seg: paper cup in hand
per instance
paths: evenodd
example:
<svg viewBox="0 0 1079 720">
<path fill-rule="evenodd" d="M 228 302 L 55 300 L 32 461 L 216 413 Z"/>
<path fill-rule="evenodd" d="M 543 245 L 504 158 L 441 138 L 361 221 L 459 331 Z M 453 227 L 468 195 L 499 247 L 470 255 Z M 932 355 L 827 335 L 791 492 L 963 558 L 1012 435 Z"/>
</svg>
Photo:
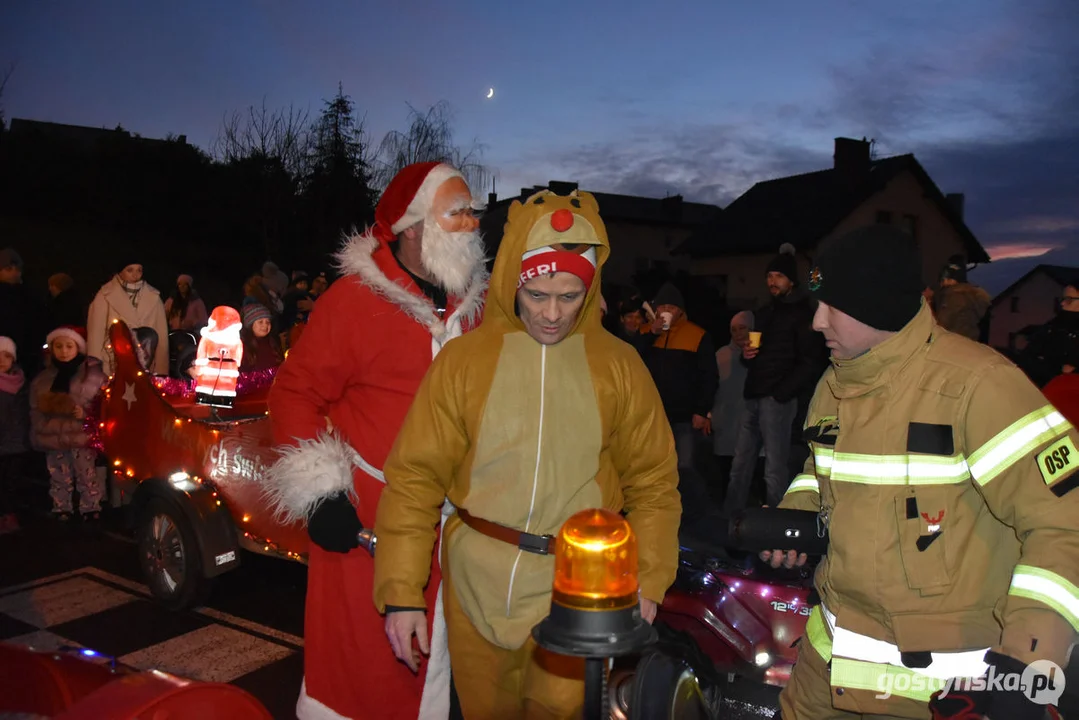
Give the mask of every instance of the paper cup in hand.
<svg viewBox="0 0 1079 720">
<path fill-rule="evenodd" d="M 658 316 L 663 330 L 669 330 L 671 325 L 672 319 L 672 313 L 668 312 L 661 312 Z"/>
<path fill-rule="evenodd" d="M 762 334 L 761 332 L 757 332 L 751 331 L 749 334 L 749 348 L 759 348 L 761 340 Z"/>
</svg>

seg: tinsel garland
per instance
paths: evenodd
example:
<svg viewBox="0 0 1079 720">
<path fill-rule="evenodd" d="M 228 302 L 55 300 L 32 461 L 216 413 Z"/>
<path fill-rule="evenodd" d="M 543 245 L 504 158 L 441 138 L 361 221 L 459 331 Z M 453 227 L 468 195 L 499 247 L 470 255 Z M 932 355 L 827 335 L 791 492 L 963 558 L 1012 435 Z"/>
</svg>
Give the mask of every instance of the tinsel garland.
<svg viewBox="0 0 1079 720">
<path fill-rule="evenodd" d="M 271 368 L 266 370 L 241 372 L 237 382 L 237 397 L 267 389 L 272 385 L 277 369 Z M 153 385 L 163 396 L 190 399 L 195 397 L 195 383 L 192 379 L 165 377 L 153 377 Z M 101 435 L 101 422 L 100 418 L 101 396 L 99 396 L 85 414 L 83 428 L 89 439 L 87 447 L 103 453 L 104 445 Z"/>
<path fill-rule="evenodd" d="M 83 428 L 85 433 L 88 437 L 87 447 L 93 449 L 99 453 L 104 453 L 104 447 L 100 429 L 100 410 L 102 403 L 102 396 L 99 394 L 91 404 L 91 407 L 85 412 Z"/>
<path fill-rule="evenodd" d="M 244 371 L 239 374 L 236 390 L 238 397 L 267 389 L 272 385 L 277 369 L 271 368 L 266 370 L 254 371 Z M 170 397 L 181 397 L 187 399 L 193 398 L 195 394 L 195 385 L 193 380 L 186 378 L 156 377 L 152 380 L 156 388 L 164 395 Z"/>
</svg>

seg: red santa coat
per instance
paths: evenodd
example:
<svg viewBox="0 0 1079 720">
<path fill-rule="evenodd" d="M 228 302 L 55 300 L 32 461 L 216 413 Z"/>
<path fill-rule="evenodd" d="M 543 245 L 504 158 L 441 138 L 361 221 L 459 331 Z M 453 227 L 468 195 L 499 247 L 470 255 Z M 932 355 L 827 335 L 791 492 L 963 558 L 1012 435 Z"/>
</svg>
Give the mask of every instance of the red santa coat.
<svg viewBox="0 0 1079 720">
<path fill-rule="evenodd" d="M 352 236 L 337 258 L 345 276 L 322 295 L 311 314 L 304 334 L 278 372 L 268 401 L 276 442 L 284 445 L 279 459 L 265 481 L 280 513 L 289 519 L 309 515 L 320 498 L 351 489 L 363 526 L 374 528 L 377 504 L 384 485 L 380 471 L 423 377 L 442 344 L 478 322 L 486 286 L 486 271 L 478 269 L 464 297 L 452 299 L 443 322 L 413 281 L 398 265 L 388 244 L 369 235 Z M 305 621 L 305 680 L 296 712 L 301 719 L 385 720 L 445 717 L 448 710 L 448 657 L 439 657 L 433 637 L 432 655 L 416 676 L 394 657 L 372 599 L 373 559 L 361 548 L 346 554 L 327 552 L 311 543 Z M 428 608 L 440 608 L 435 596 L 441 582 L 436 553 L 426 594 Z M 437 613 L 428 612 L 429 625 Z"/>
</svg>

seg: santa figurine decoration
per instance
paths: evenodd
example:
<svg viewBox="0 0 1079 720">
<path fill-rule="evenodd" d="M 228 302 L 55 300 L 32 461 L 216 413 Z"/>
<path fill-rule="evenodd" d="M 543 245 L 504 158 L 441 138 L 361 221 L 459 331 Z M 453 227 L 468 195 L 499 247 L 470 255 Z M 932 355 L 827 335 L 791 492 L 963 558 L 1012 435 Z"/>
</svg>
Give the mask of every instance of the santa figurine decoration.
<svg viewBox="0 0 1079 720">
<path fill-rule="evenodd" d="M 193 369 L 196 381 L 196 402 L 221 407 L 232 407 L 236 394 L 236 389 L 243 352 L 243 345 L 240 333 L 242 325 L 239 311 L 227 306 L 217 306 L 210 315 L 208 325 L 200 331 L 201 337 Z"/>
</svg>

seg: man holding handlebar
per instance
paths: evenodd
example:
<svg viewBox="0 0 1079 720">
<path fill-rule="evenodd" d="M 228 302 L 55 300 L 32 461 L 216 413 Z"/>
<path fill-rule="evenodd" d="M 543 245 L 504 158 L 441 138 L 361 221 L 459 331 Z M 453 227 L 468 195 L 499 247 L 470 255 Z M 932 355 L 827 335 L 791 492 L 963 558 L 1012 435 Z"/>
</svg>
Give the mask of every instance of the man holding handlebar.
<svg viewBox="0 0 1079 720">
<path fill-rule="evenodd" d="M 957 680 L 994 678 L 1050 666 L 1065 667 L 1079 627 L 1079 483 L 1079 435 L 1014 365 L 990 349 L 940 328 L 922 299 L 923 264 L 913 239 L 896 229 L 880 225 L 854 231 L 823 246 L 809 283 L 820 304 L 813 321 L 831 349 L 832 363 L 813 396 L 804 432 L 813 453 L 786 493 L 780 507 L 818 512 L 831 541 L 814 579 L 823 602 L 811 614 L 790 682 L 780 697 L 783 720 L 839 720 L 858 716 L 920 718 L 1043 718 L 1045 700 L 1012 685 Z M 807 557 L 794 550 L 777 549 L 760 555 L 774 567 L 803 565 Z"/>
</svg>

